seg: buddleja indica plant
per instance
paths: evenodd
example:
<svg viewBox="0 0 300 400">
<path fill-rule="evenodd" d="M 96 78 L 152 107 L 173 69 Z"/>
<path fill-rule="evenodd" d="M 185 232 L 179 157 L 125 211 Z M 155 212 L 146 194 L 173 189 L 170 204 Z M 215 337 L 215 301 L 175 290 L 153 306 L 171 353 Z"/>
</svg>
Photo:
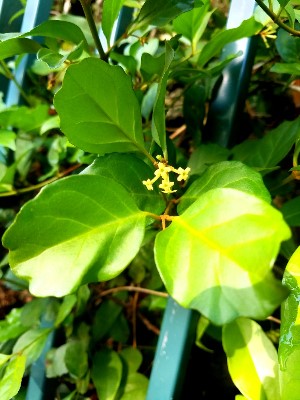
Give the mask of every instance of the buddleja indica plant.
<svg viewBox="0 0 300 400">
<path fill-rule="evenodd" d="M 282 242 L 290 239 L 291 233 L 281 213 L 271 205 L 271 197 L 260 174 L 251 167 L 256 167 L 263 171 L 274 168 L 290 150 L 298 135 L 300 121 L 286 122 L 263 139 L 253 142 L 245 142 L 233 149 L 231 161 L 224 160 L 198 172 L 200 161 L 196 151 L 189 162 L 176 159 L 172 145 L 166 136 L 164 103 L 169 75 L 175 71 L 178 42 L 176 37 L 165 43 L 165 50 L 158 58 L 146 56 L 151 68 L 141 61 L 144 79 L 149 74 L 156 79 L 152 108 L 151 139 L 144 130 L 140 104 L 133 88 L 132 77 L 125 72 L 123 67 L 105 62 L 111 53 L 104 54 L 102 48 L 98 48 L 102 59 L 82 53 L 86 42 L 77 43 L 80 51 L 58 62 L 68 64 L 61 87 L 55 95 L 54 106 L 59 116 L 61 129 L 71 144 L 84 151 L 95 155 L 94 161 L 79 174 L 63 178 L 44 187 L 36 197 L 25 204 L 3 237 L 3 244 L 9 251 L 9 262 L 14 274 L 28 281 L 31 293 L 38 297 L 65 297 L 61 314 L 57 319 L 55 326 L 60 324 L 74 305 L 73 295 L 85 284 L 110 280 L 120 275 L 134 259 L 146 241 L 154 237 L 153 248 L 156 266 L 167 291 L 181 306 L 196 310 L 213 324 L 223 326 L 223 340 L 231 374 L 242 393 L 252 399 L 258 399 L 261 389 L 270 400 L 279 398 L 278 368 L 275 349 L 258 324 L 250 319 L 266 319 L 286 298 L 288 293 L 285 286 L 273 276 L 272 269 Z M 202 23 L 207 24 L 210 14 L 208 2 L 198 2 L 194 8 L 194 1 L 165 2 L 157 8 L 157 1 L 147 0 L 126 34 L 145 32 L 149 24 L 161 26 L 175 18 L 180 18 L 183 11 L 196 14 L 203 12 Z M 197 64 L 200 72 L 206 64 L 227 42 L 256 33 L 262 26 L 251 19 L 244 22 L 241 29 L 232 30 L 229 36 L 218 36 L 201 51 Z M 57 21 L 49 21 L 44 25 L 35 29 L 34 34 L 55 35 L 54 30 Z M 108 39 L 119 8 L 114 10 L 112 21 L 104 18 L 103 27 Z M 241 369 L 236 367 L 242 361 L 247 367 L 247 385 L 239 384 Z M 15 39 L 10 37 L 2 47 L 5 55 L 9 55 Z M 191 39 L 193 50 L 190 56 L 195 56 L 196 40 L 200 38 L 201 25 Z M 76 41 L 76 28 L 72 27 L 74 35 L 64 35 Z M 43 56 L 51 60 L 52 55 L 44 49 Z M 22 365 L 19 369 L 25 368 L 25 359 L 16 358 Z M 14 354 L 22 354 L 20 343 Z M 180 19 L 173 25 L 180 31 Z M 19 45 L 29 45 L 20 38 Z M 218 66 L 220 71 L 229 59 Z M 216 70 L 208 68 L 213 77 Z M 40 51 L 40 45 L 36 44 L 35 50 Z M 263 373 L 259 365 L 264 365 Z"/>
</svg>

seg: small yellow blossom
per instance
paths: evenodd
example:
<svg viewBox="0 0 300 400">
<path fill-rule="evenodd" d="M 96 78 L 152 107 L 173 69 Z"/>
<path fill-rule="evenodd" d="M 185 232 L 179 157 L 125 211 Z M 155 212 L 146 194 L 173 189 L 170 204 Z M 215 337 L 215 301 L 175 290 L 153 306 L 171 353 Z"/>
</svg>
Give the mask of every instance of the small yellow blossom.
<svg viewBox="0 0 300 400">
<path fill-rule="evenodd" d="M 171 182 L 167 180 L 163 180 L 161 184 L 160 183 L 159 188 L 161 188 L 163 193 L 167 193 L 167 194 L 176 192 L 176 190 L 171 190 L 171 189 L 174 184 L 174 182 Z"/>
<path fill-rule="evenodd" d="M 178 175 L 177 180 L 180 181 L 184 180 L 185 182 L 188 178 L 188 175 L 190 171 L 190 168 L 188 167 L 185 169 L 184 169 L 180 167 L 179 167 L 176 172 L 178 173 Z"/>
<path fill-rule="evenodd" d="M 144 184 L 148 190 L 153 190 L 152 182 L 153 183 L 150 179 L 146 179 L 148 180 L 141 182 Z"/>
<path fill-rule="evenodd" d="M 158 168 L 154 173 L 155 176 L 152 180 L 148 179 L 142 182 L 148 190 L 153 190 L 153 183 L 157 181 L 160 178 L 162 178 L 162 182 L 159 186 L 163 193 L 167 193 L 167 194 L 176 192 L 176 190 L 171 190 L 175 183 L 171 181 L 168 173 L 173 172 L 178 175 L 177 180 L 180 181 L 184 180 L 185 182 L 188 178 L 188 176 L 190 169 L 188 166 L 186 169 L 180 168 L 176 169 L 172 166 L 168 165 L 166 160 L 161 156 L 158 155 L 156 158 L 160 161 L 154 165 Z"/>
</svg>

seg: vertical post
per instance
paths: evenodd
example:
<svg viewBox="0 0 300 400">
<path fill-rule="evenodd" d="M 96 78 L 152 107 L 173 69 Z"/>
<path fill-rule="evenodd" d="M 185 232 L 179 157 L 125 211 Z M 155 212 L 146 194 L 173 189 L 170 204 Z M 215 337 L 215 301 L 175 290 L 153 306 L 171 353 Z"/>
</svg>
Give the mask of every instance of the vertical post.
<svg viewBox="0 0 300 400">
<path fill-rule="evenodd" d="M 25 12 L 23 18 L 23 22 L 21 28 L 21 33 L 29 31 L 44 21 L 48 19 L 51 9 L 54 0 L 27 0 Z M 32 57 L 25 55 L 16 70 L 15 75 L 16 79 L 21 86 L 24 86 L 25 82 L 25 76 L 26 72 L 32 61 Z M 5 103 L 8 106 L 20 103 L 20 94 L 18 89 L 12 81 L 9 84 Z"/>
<path fill-rule="evenodd" d="M 222 79 L 217 91 L 216 99 L 213 99 L 208 116 L 207 128 L 205 134 L 205 138 L 224 147 L 229 147 L 235 144 L 237 140 L 240 127 L 239 120 L 239 116 L 243 109 L 247 90 L 251 74 L 254 59 L 256 43 L 256 37 L 252 38 L 245 38 L 229 44 L 223 49 L 222 58 L 224 59 L 229 55 L 241 51 L 242 55 L 238 57 L 225 67 L 222 74 Z M 256 4 L 255 0 L 232 0 L 226 28 L 229 29 L 234 28 L 240 25 L 243 20 L 250 18 L 253 14 Z"/>
<path fill-rule="evenodd" d="M 11 21 L 12 17 L 18 12 L 21 11 L 22 7 L 21 2 L 8 0 L 0 0 L 0 27 L 1 33 L 15 32 L 19 32 L 21 26 L 22 20 L 22 16 L 15 18 Z M 0 93 L 1 91 L 5 97 L 8 88 L 9 80 L 2 75 L 0 75 Z"/>
</svg>

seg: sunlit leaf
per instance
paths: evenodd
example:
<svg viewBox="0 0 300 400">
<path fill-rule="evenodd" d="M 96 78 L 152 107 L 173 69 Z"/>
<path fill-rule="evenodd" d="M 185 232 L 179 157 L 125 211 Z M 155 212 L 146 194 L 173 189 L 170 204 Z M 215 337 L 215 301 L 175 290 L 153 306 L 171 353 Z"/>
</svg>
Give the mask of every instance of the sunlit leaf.
<svg viewBox="0 0 300 400">
<path fill-rule="evenodd" d="M 5 370 L 4 374 L 1 378 L 0 383 L 0 396 L 1 400 L 10 400 L 19 392 L 24 372 L 25 372 L 25 368 L 26 356 L 19 354 L 9 362 Z"/>
<path fill-rule="evenodd" d="M 31 292 L 43 297 L 49 295 L 62 296 L 76 290 L 81 285 L 85 283 L 111 279 L 122 271 L 134 257 L 139 249 L 144 235 L 145 213 L 139 210 L 128 193 L 122 186 L 110 179 L 93 175 L 79 175 L 62 179 L 44 188 L 36 198 L 25 205 L 14 222 L 6 232 L 3 238 L 3 243 L 10 251 L 9 259 L 11 267 L 17 275 L 29 280 Z"/>
<path fill-rule="evenodd" d="M 223 334 L 222 338 L 223 344 L 227 357 L 229 372 L 234 383 L 241 392 L 247 399 L 274 400 L 280 400 L 277 353 L 275 347 L 259 325 L 254 321 L 244 318 L 238 318 L 237 320 L 223 327 Z"/>
<path fill-rule="evenodd" d="M 300 349 L 300 299 L 300 246 L 298 248 L 289 261 L 284 273 L 283 284 L 289 289 L 290 293 L 288 297 L 283 303 L 281 313 L 281 318 L 280 337 L 278 355 L 279 355 L 281 396 L 281 400 L 295 400 L 299 398 L 300 384 L 300 367 L 299 363 Z"/>
<path fill-rule="evenodd" d="M 173 218 L 171 225 L 157 235 L 155 246 L 155 257 L 159 271 L 168 291 L 181 306 L 196 309 L 217 325 L 232 321 L 240 315 L 259 319 L 268 317 L 285 297 L 286 293 L 279 281 L 274 278 L 270 270 L 279 250 L 280 242 L 289 238 L 290 232 L 280 213 L 267 203 L 256 197 L 234 189 L 214 189 L 205 193 L 180 216 Z"/>
<path fill-rule="evenodd" d="M 124 152 L 137 151 L 145 153 L 140 111 L 140 107 L 132 88 L 131 80 L 125 73 L 121 67 L 109 65 L 101 60 L 89 57 L 78 64 L 69 67 L 65 76 L 62 87 L 56 95 L 54 103 L 61 120 L 61 128 L 72 144 L 86 151 L 102 154 L 116 152 Z"/>
<path fill-rule="evenodd" d="M 141 182 L 153 176 L 154 169 L 150 167 L 144 162 L 133 154 L 110 154 L 105 156 L 97 158 L 90 166 L 85 169 L 82 173 L 102 176 L 114 179 L 117 182 L 123 186 L 130 194 L 138 206 L 141 210 L 159 214 L 163 212 L 165 207 L 165 203 L 160 193 L 155 187 L 153 191 L 148 191 Z"/>
<path fill-rule="evenodd" d="M 192 184 L 181 198 L 178 208 L 178 212 L 181 213 L 203 194 L 209 190 L 216 188 L 231 188 L 240 190 L 246 193 L 254 195 L 270 203 L 271 199 L 270 195 L 264 184 L 260 174 L 242 163 L 233 161 L 225 161 L 223 162 L 217 163 L 211 166 L 204 172 L 202 176 L 193 182 Z"/>
</svg>

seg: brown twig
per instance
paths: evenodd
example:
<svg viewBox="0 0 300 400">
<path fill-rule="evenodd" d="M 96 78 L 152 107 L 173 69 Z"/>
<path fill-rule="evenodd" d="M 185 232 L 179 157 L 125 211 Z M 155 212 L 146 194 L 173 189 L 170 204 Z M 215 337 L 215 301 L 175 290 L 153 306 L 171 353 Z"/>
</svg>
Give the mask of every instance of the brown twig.
<svg viewBox="0 0 300 400">
<path fill-rule="evenodd" d="M 147 328 L 149 330 L 153 332 L 157 335 L 161 334 L 160 333 L 160 330 L 148 320 L 145 316 L 140 313 L 138 313 L 138 316 Z"/>
<path fill-rule="evenodd" d="M 161 297 L 168 298 L 168 293 L 162 292 L 157 291 L 140 287 L 134 286 L 119 286 L 121 287 L 117 287 L 109 289 L 103 291 L 98 295 L 101 297 L 107 296 L 107 295 L 123 291 L 130 291 L 143 293 L 149 295 L 153 295 Z"/>
</svg>

